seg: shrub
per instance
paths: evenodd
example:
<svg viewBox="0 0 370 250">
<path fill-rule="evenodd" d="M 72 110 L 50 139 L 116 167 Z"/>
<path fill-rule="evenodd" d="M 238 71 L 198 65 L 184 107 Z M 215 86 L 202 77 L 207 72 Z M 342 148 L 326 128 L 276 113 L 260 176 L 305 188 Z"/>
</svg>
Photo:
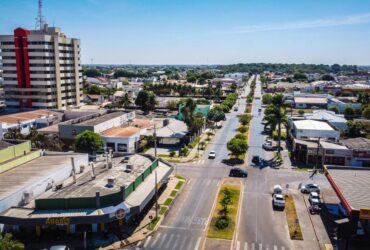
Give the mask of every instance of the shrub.
<svg viewBox="0 0 370 250">
<path fill-rule="evenodd" d="M 240 126 L 238 129 L 238 130 L 240 133 L 244 133 L 247 132 L 247 127 L 245 126 Z"/>
<path fill-rule="evenodd" d="M 189 152 L 189 151 L 188 147 L 184 146 L 186 147 L 181 148 L 179 152 L 179 155 L 182 156 L 187 156 Z"/>
<path fill-rule="evenodd" d="M 304 115 L 305 111 L 304 113 L 304 110 L 301 109 L 298 111 L 299 115 L 302 115 L 300 116 Z"/>
<path fill-rule="evenodd" d="M 239 116 L 239 121 L 243 126 L 247 125 L 250 121 L 251 120 L 251 116 L 248 114 L 244 114 Z"/>
<path fill-rule="evenodd" d="M 227 228 L 229 226 L 230 222 L 229 218 L 226 216 L 222 216 L 218 218 L 215 224 L 215 227 L 220 230 Z"/>
<path fill-rule="evenodd" d="M 176 154 L 176 152 L 175 151 L 171 151 L 169 154 L 170 157 L 174 157 Z"/>
</svg>

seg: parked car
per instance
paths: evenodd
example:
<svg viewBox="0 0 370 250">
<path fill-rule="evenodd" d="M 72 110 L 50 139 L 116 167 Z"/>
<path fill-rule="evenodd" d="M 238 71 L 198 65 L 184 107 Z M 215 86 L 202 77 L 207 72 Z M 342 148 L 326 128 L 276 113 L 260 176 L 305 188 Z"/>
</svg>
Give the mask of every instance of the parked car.
<svg viewBox="0 0 370 250">
<path fill-rule="evenodd" d="M 247 171 L 239 168 L 234 168 L 230 170 L 229 176 L 232 177 L 247 177 L 248 175 Z"/>
<path fill-rule="evenodd" d="M 262 148 L 266 150 L 267 151 L 273 150 L 273 148 L 272 144 L 271 144 L 267 142 L 265 142 L 264 144 L 263 142 Z"/>
<path fill-rule="evenodd" d="M 311 183 L 303 185 L 300 187 L 300 191 L 303 193 L 307 193 L 314 192 L 320 193 L 320 188 L 317 184 Z"/>
<path fill-rule="evenodd" d="M 317 205 L 320 206 L 321 204 L 321 200 L 319 194 L 316 192 L 310 192 L 309 197 L 308 199 L 310 204 L 313 206 L 313 205 Z"/>
<path fill-rule="evenodd" d="M 210 159 L 215 159 L 216 155 L 216 152 L 214 151 L 210 151 L 208 157 Z"/>
<path fill-rule="evenodd" d="M 273 188 L 273 195 L 276 194 L 282 194 L 283 192 L 283 188 L 279 185 L 275 185 Z"/>
<path fill-rule="evenodd" d="M 234 111 L 238 111 L 238 107 L 236 107 L 238 106 L 234 107 Z"/>
<path fill-rule="evenodd" d="M 273 197 L 273 207 L 276 208 L 284 209 L 285 207 L 285 200 L 283 195 L 281 194 L 274 194 Z"/>
</svg>

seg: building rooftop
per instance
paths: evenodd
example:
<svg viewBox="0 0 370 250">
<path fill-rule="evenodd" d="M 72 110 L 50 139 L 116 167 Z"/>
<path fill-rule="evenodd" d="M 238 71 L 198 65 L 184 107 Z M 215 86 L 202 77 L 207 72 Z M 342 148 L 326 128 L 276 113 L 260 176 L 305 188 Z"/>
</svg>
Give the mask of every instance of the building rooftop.
<svg viewBox="0 0 370 250">
<path fill-rule="evenodd" d="M 112 128 L 105 131 L 101 133 L 103 135 L 101 136 L 110 137 L 129 137 L 134 135 L 140 132 L 141 129 L 136 127 L 127 127 L 119 128 L 115 127 L 117 128 Z"/>
<path fill-rule="evenodd" d="M 156 133 L 157 137 L 162 137 L 167 138 L 165 137 L 177 138 L 181 138 L 185 136 L 188 132 L 188 130 L 187 126 L 184 122 L 174 119 L 169 119 L 169 124 L 158 129 L 157 129 Z"/>
<path fill-rule="evenodd" d="M 328 179 L 333 181 L 335 185 L 334 188 L 337 193 L 340 192 L 348 203 L 351 208 L 355 210 L 358 210 L 362 208 L 370 208 L 370 168 L 362 168 L 340 167 L 332 167 L 328 166 L 326 169 Z"/>
<path fill-rule="evenodd" d="M 321 140 L 320 141 L 320 146 L 325 149 L 329 149 L 344 150 L 348 150 L 348 148 L 346 146 L 339 144 L 325 141 Z"/>
<path fill-rule="evenodd" d="M 326 110 L 315 110 L 317 111 L 312 111 L 314 112 L 310 114 L 306 114 L 303 116 L 307 119 L 318 120 L 325 120 L 333 122 L 341 122 L 346 123 L 347 121 L 344 117 L 343 115 L 335 114 L 335 112 Z"/>
<path fill-rule="evenodd" d="M 14 168 L 0 174 L 0 200 L 9 195 L 19 190 L 36 182 L 50 173 L 56 172 L 65 166 L 66 164 L 71 165 L 71 158 L 72 156 L 76 157 L 82 154 L 76 154 L 72 153 L 69 155 L 63 154 L 51 155 L 47 155 L 39 157 L 33 160 Z"/>
<path fill-rule="evenodd" d="M 329 131 L 334 130 L 328 123 L 323 121 L 309 120 L 297 120 L 292 122 L 294 123 L 294 124 L 297 129 L 306 130 L 325 130 Z"/>
<path fill-rule="evenodd" d="M 107 195 L 119 191 L 122 186 L 128 186 L 132 182 L 148 168 L 152 164 L 152 160 L 150 158 L 140 155 L 132 155 L 129 160 L 129 162 L 132 166 L 132 172 L 125 172 L 126 164 L 119 162 L 122 158 L 114 158 L 113 168 L 109 169 L 103 166 L 94 168 L 95 175 L 95 179 L 92 179 L 90 171 L 87 171 L 78 178 L 76 184 L 72 184 L 56 191 L 47 192 L 41 197 L 42 199 L 49 198 L 61 198 L 84 197 L 95 197 L 96 192 L 100 192 L 100 195 Z M 114 176 L 115 180 L 115 184 L 112 186 L 107 186 L 107 179 Z"/>
<path fill-rule="evenodd" d="M 29 120 L 36 119 L 43 117 L 53 116 L 62 115 L 62 114 L 58 112 L 54 112 L 49 110 L 45 110 L 39 109 L 41 110 L 36 110 L 32 111 L 24 112 L 17 113 L 5 115 L 0 116 L 0 122 L 9 123 L 16 123 Z"/>
<path fill-rule="evenodd" d="M 327 102 L 327 98 L 319 97 L 294 97 L 294 102 L 297 103 L 301 103 L 306 104 L 304 103 L 317 104 L 326 104 Z"/>
<path fill-rule="evenodd" d="M 351 149 L 366 149 L 370 150 L 370 139 L 361 137 L 358 137 L 356 138 L 342 139 L 341 142 L 346 146 Z"/>
<path fill-rule="evenodd" d="M 92 126 L 97 125 L 101 123 L 105 122 L 109 120 L 123 115 L 126 112 L 120 111 L 116 112 L 109 113 L 92 119 L 90 119 L 79 123 L 79 125 L 81 125 Z"/>
</svg>

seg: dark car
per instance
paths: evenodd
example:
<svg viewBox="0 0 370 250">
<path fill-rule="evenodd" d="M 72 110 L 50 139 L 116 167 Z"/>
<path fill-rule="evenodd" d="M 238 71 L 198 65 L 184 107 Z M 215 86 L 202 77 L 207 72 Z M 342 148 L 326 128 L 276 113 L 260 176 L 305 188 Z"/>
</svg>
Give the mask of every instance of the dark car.
<svg viewBox="0 0 370 250">
<path fill-rule="evenodd" d="M 260 157 L 258 156 L 253 156 L 252 160 L 252 164 L 253 163 L 258 166 L 260 163 Z"/>
<path fill-rule="evenodd" d="M 230 170 L 229 176 L 234 177 L 247 177 L 248 175 L 247 171 L 243 170 L 239 168 L 234 168 Z"/>
</svg>

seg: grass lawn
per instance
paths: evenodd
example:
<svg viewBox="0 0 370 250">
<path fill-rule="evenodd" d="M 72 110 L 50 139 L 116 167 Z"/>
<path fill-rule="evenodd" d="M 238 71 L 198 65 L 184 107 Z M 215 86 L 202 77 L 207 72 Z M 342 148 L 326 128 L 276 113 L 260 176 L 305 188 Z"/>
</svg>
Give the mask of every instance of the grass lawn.
<svg viewBox="0 0 370 250">
<path fill-rule="evenodd" d="M 176 178 L 181 180 L 185 180 L 185 177 L 180 175 L 175 175 Z"/>
<path fill-rule="evenodd" d="M 175 190 L 173 190 L 170 195 L 171 197 L 175 197 L 177 195 L 177 191 Z"/>
<path fill-rule="evenodd" d="M 160 216 L 161 215 L 165 214 L 165 212 L 169 209 L 166 207 L 161 207 L 159 211 Z"/>
<path fill-rule="evenodd" d="M 176 190 L 180 190 L 184 183 L 184 181 L 179 181 L 176 186 L 175 188 Z"/>
<path fill-rule="evenodd" d="M 238 207 L 239 198 L 240 194 L 240 185 L 223 184 L 217 197 L 217 204 L 213 212 L 211 221 L 210 226 L 208 230 L 207 237 L 212 238 L 218 238 L 223 239 L 232 240 L 235 228 L 236 219 Z M 220 229 L 216 228 L 215 224 L 219 215 L 220 211 L 222 208 L 220 202 L 223 198 L 222 189 L 228 188 L 232 194 L 231 203 L 229 206 L 229 211 L 230 223 L 228 227 L 224 229 Z"/>
<path fill-rule="evenodd" d="M 303 240 L 303 237 L 302 232 L 299 223 L 297 214 L 293 197 L 290 195 L 289 194 L 286 198 L 285 213 L 286 213 L 287 221 L 289 229 L 290 238 L 294 240 Z"/>
<path fill-rule="evenodd" d="M 159 216 L 155 218 L 154 218 L 150 224 L 149 224 L 147 228 L 149 229 L 147 230 L 154 230 L 155 227 L 158 222 L 160 217 Z"/>
<path fill-rule="evenodd" d="M 165 202 L 164 201 L 164 205 L 168 206 L 172 203 L 173 199 L 171 198 L 167 198 Z"/>
</svg>

